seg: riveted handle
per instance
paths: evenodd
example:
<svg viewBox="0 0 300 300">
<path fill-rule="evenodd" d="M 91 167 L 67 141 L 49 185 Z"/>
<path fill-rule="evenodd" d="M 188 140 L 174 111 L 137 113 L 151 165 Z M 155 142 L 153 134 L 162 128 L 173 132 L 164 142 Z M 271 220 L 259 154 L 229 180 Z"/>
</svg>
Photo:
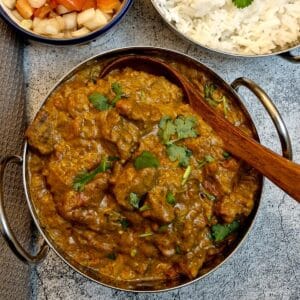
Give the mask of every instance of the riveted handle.
<svg viewBox="0 0 300 300">
<path fill-rule="evenodd" d="M 4 182 L 5 170 L 9 163 L 14 163 L 21 164 L 23 159 L 19 156 L 8 156 L 1 159 L 0 164 L 0 229 L 3 236 L 8 245 L 16 256 L 22 261 L 28 264 L 34 264 L 38 263 L 43 260 L 46 256 L 49 248 L 45 241 L 44 241 L 37 254 L 33 255 L 28 253 L 21 245 L 16 238 L 9 225 L 6 214 L 5 210 L 4 201 L 4 185 L 3 187 Z"/>
<path fill-rule="evenodd" d="M 242 77 L 235 80 L 231 83 L 231 87 L 238 92 L 240 86 L 248 88 L 258 99 L 262 103 L 273 122 L 275 126 L 280 140 L 282 151 L 282 156 L 290 160 L 294 159 L 293 158 L 293 153 L 292 149 L 291 140 L 286 126 L 278 110 L 273 102 L 264 90 L 260 87 L 253 81 L 247 78 Z"/>
<path fill-rule="evenodd" d="M 293 55 L 291 52 L 286 52 L 279 55 L 281 56 L 281 57 L 286 60 L 293 63 L 300 63 L 300 56 Z"/>
</svg>

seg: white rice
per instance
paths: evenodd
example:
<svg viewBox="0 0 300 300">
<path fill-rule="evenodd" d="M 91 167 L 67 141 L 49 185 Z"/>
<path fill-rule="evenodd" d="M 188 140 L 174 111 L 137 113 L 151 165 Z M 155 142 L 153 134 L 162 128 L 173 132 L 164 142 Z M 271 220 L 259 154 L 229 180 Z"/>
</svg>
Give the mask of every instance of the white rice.
<svg viewBox="0 0 300 300">
<path fill-rule="evenodd" d="M 267 54 L 285 48 L 290 45 L 294 45 L 300 41 L 300 0 L 254 0 L 251 5 L 243 9 L 239 9 L 235 7 L 231 0 L 153 0 L 165 18 L 179 30 L 183 34 L 194 41 L 208 47 L 226 52 L 242 54 Z"/>
</svg>

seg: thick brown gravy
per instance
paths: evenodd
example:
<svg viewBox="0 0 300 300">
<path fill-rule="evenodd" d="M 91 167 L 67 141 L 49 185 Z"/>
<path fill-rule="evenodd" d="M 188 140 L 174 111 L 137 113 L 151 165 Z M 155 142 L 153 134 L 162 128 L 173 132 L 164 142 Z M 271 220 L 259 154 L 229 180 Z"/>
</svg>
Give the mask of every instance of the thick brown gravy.
<svg viewBox="0 0 300 300">
<path fill-rule="evenodd" d="M 31 149 L 29 164 L 30 180 L 30 192 L 41 223 L 58 248 L 82 266 L 114 280 L 171 280 L 184 276 L 190 279 L 197 277 L 202 268 L 217 258 L 221 258 L 226 249 L 235 241 L 245 219 L 252 211 L 259 182 L 257 174 L 250 168 L 224 150 L 223 142 L 211 128 L 183 101 L 181 90 L 164 78 L 128 69 L 112 73 L 104 79 L 99 80 L 89 75 L 93 72 L 80 72 L 70 80 L 64 83 L 52 94 L 26 133 Z M 247 126 L 242 111 L 223 95 L 221 90 L 201 76 L 193 80 L 208 102 L 222 113 L 229 120 L 251 135 L 251 131 Z"/>
</svg>

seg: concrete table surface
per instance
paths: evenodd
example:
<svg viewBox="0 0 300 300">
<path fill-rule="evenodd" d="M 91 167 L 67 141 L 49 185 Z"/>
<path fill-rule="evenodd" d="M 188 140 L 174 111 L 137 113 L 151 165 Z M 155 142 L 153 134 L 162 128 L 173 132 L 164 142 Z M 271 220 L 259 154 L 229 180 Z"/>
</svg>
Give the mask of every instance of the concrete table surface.
<svg viewBox="0 0 300 300">
<path fill-rule="evenodd" d="M 98 285 L 82 277 L 65 264 L 51 251 L 45 261 L 37 267 L 32 269 L 32 299 L 45 299 L 49 300 L 66 299 L 197 299 L 300 299 L 300 205 L 266 180 L 261 206 L 255 226 L 247 239 L 236 254 L 214 273 L 202 280 L 189 286 L 169 292 L 157 294 L 140 294 L 121 292 Z M 196 58 L 213 69 L 229 83 L 239 77 L 244 76 L 253 79 L 265 89 L 274 101 L 285 120 L 293 142 L 294 160 L 300 162 L 300 65 L 291 64 L 278 57 L 270 57 L 255 59 L 243 59 L 228 57 L 205 51 L 184 41 L 167 28 L 152 7 L 149 0 L 136 0 L 129 13 L 117 28 L 100 39 L 87 45 L 62 48 L 32 44 L 25 47 L 25 67 L 27 91 L 28 111 L 29 121 L 37 110 L 44 97 L 57 80 L 78 63 L 91 56 L 113 48 L 138 45 L 146 45 L 170 48 L 186 53 Z M 246 104 L 254 118 L 263 143 L 279 153 L 280 148 L 277 136 L 271 121 L 256 98 L 242 88 L 241 90 Z"/>
</svg>

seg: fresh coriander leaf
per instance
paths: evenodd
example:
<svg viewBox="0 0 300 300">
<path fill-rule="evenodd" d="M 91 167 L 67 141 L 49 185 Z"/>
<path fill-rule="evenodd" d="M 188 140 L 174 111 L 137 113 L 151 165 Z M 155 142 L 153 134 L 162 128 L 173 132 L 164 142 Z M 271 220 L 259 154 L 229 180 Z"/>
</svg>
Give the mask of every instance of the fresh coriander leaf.
<svg viewBox="0 0 300 300">
<path fill-rule="evenodd" d="M 108 159 L 110 162 L 117 161 L 121 160 L 120 159 L 119 157 L 115 156 L 109 156 Z"/>
<path fill-rule="evenodd" d="M 177 254 L 181 254 L 182 253 L 181 249 L 179 245 L 176 245 L 175 250 L 176 255 Z"/>
<path fill-rule="evenodd" d="M 137 250 L 136 249 L 132 249 L 130 252 L 130 256 L 133 257 L 135 257 L 137 254 Z"/>
<path fill-rule="evenodd" d="M 173 135 L 175 135 L 176 131 L 176 127 L 174 124 L 172 119 L 168 116 L 164 116 L 160 121 L 159 126 L 158 136 L 160 137 L 164 144 L 167 144 L 170 140 Z"/>
<path fill-rule="evenodd" d="M 209 83 L 211 84 L 205 84 L 204 89 L 204 97 L 205 99 L 209 104 L 210 105 L 215 107 L 219 104 L 218 103 L 214 98 L 214 92 L 216 91 L 217 87 L 213 84 Z"/>
<path fill-rule="evenodd" d="M 123 92 L 122 87 L 119 83 L 115 82 L 111 85 L 111 87 L 112 89 L 115 94 L 115 95 L 114 99 L 111 102 L 112 106 L 116 106 L 115 105 L 122 97 L 124 97 L 124 93 Z"/>
<path fill-rule="evenodd" d="M 205 158 L 206 162 L 211 163 L 215 161 L 214 157 L 210 155 L 206 155 Z"/>
<path fill-rule="evenodd" d="M 178 161 L 180 166 L 186 167 L 187 166 L 189 162 L 189 158 L 191 157 L 192 153 L 190 150 L 183 146 L 178 146 L 174 144 L 169 144 L 171 145 L 167 145 L 167 153 L 169 158 L 172 162 L 177 161 Z"/>
<path fill-rule="evenodd" d="M 167 231 L 168 230 L 168 226 L 170 225 L 167 224 L 163 224 L 165 225 L 161 225 L 158 230 L 159 233 L 163 233 Z"/>
<path fill-rule="evenodd" d="M 200 168 L 204 167 L 206 164 L 211 163 L 215 161 L 214 157 L 210 155 L 205 155 L 203 159 L 199 161 L 198 160 L 199 168 Z"/>
<path fill-rule="evenodd" d="M 194 128 L 197 124 L 197 120 L 195 117 L 191 116 L 181 116 L 177 118 L 176 118 L 174 122 L 176 128 L 178 140 L 182 139 L 189 138 L 197 137 L 198 134 L 196 129 Z"/>
<path fill-rule="evenodd" d="M 129 195 L 129 201 L 130 203 L 133 207 L 138 209 L 139 207 L 140 200 L 141 200 L 139 196 L 135 193 L 131 192 Z"/>
<path fill-rule="evenodd" d="M 143 151 L 134 161 L 134 165 L 137 170 L 143 169 L 146 168 L 155 168 L 159 167 L 160 164 L 158 160 L 154 154 L 148 151 Z"/>
<path fill-rule="evenodd" d="M 121 224 L 122 228 L 126 230 L 130 225 L 129 221 L 128 220 L 123 218 L 124 219 L 120 219 L 119 222 Z"/>
<path fill-rule="evenodd" d="M 175 141 L 171 141 L 171 138 L 174 138 L 176 142 L 177 141 L 183 139 L 191 137 L 197 137 L 198 133 L 196 129 L 194 128 L 197 124 L 197 120 L 195 117 L 191 116 L 181 116 L 173 120 L 169 116 L 165 116 L 160 120 L 159 127 L 158 136 L 159 136 L 164 144 L 168 144 L 173 142 Z"/>
<path fill-rule="evenodd" d="M 185 171 L 183 175 L 182 181 L 181 184 L 182 186 L 185 185 L 191 173 L 192 169 L 192 167 L 190 166 L 188 166 Z"/>
<path fill-rule="evenodd" d="M 224 151 L 222 154 L 225 159 L 227 159 L 231 158 L 231 154 L 228 152 Z"/>
<path fill-rule="evenodd" d="M 216 196 L 215 196 L 212 194 L 211 194 L 205 190 L 204 189 L 203 193 L 206 197 L 208 199 L 212 201 L 215 201 L 216 200 Z"/>
<path fill-rule="evenodd" d="M 144 233 L 139 235 L 139 237 L 148 237 L 153 235 L 153 232 L 146 232 Z"/>
<path fill-rule="evenodd" d="M 214 84 L 210 83 L 209 84 L 205 84 L 204 89 L 204 97 L 208 104 L 214 107 L 216 107 L 218 104 L 223 103 L 224 111 L 225 114 L 225 106 L 227 102 L 225 103 L 226 99 L 227 100 L 225 96 L 218 98 L 215 95 L 215 91 L 216 93 L 217 88 Z M 228 108 L 227 106 L 226 108 Z"/>
<path fill-rule="evenodd" d="M 147 204 L 145 204 L 141 207 L 140 207 L 139 211 L 141 212 L 149 210 L 151 210 L 151 207 Z"/>
<path fill-rule="evenodd" d="M 73 183 L 73 189 L 76 191 L 83 191 L 86 184 L 93 180 L 97 174 L 102 173 L 112 168 L 112 162 L 110 161 L 106 158 L 104 158 L 100 163 L 98 167 L 93 170 L 89 172 L 86 171 L 79 174 L 74 178 Z"/>
<path fill-rule="evenodd" d="M 107 110 L 111 108 L 111 105 L 108 100 L 105 96 L 97 92 L 93 92 L 88 98 L 89 100 L 96 109 L 103 111 Z"/>
<path fill-rule="evenodd" d="M 224 116 L 227 117 L 228 115 L 229 106 L 227 98 L 224 96 L 222 98 L 223 106 Z"/>
<path fill-rule="evenodd" d="M 112 252 L 113 253 L 109 253 L 107 256 L 107 258 L 111 259 L 112 260 L 116 260 L 116 253 Z"/>
<path fill-rule="evenodd" d="M 211 231 L 212 237 L 215 242 L 220 242 L 222 241 L 233 232 L 237 230 L 239 226 L 239 222 L 238 221 L 234 221 L 230 224 L 226 224 L 224 225 L 218 224 L 214 225 L 211 227 Z"/>
<path fill-rule="evenodd" d="M 238 8 L 244 8 L 252 4 L 253 0 L 232 0 L 233 4 Z"/>
<path fill-rule="evenodd" d="M 171 205 L 174 206 L 176 203 L 176 199 L 174 195 L 170 192 L 168 192 L 166 196 L 166 202 Z"/>
<path fill-rule="evenodd" d="M 102 172 L 104 172 L 110 169 L 112 165 L 110 160 L 106 158 L 104 158 L 100 163 L 99 167 L 99 171 Z"/>
</svg>

